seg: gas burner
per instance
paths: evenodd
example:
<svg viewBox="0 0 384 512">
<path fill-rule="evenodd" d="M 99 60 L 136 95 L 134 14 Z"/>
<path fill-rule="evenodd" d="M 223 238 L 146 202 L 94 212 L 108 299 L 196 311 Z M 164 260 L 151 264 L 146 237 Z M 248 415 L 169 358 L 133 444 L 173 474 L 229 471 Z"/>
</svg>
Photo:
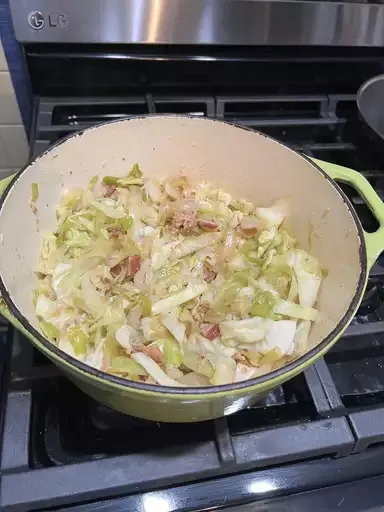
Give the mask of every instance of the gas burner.
<svg viewBox="0 0 384 512">
<path fill-rule="evenodd" d="M 354 320 L 355 323 L 366 323 L 384 320 L 384 278 L 379 279 L 369 278 L 365 293 Z"/>
</svg>

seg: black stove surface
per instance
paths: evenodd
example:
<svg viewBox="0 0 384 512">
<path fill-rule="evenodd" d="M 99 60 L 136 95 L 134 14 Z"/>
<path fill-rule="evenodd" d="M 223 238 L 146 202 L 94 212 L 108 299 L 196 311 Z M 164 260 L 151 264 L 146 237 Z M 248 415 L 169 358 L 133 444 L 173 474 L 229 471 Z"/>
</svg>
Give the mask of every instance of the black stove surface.
<svg viewBox="0 0 384 512">
<path fill-rule="evenodd" d="M 253 501 L 252 510 L 325 510 L 364 510 L 361 492 L 371 499 L 371 508 L 382 502 L 376 500 L 376 490 L 383 487 L 384 422 L 384 257 L 380 257 L 371 272 L 365 297 L 350 327 L 334 347 L 312 367 L 268 395 L 264 401 L 226 418 L 208 422 L 182 425 L 149 422 L 122 415 L 94 401 L 77 389 L 19 333 L 4 323 L 0 323 L 0 346 L 3 351 L 2 394 L 3 406 L 0 478 L 0 505 L 8 510 L 56 509 L 61 507 L 79 510 L 133 510 L 162 512 L 224 508 Z M 326 91 L 324 74 L 316 95 L 312 77 L 307 78 L 310 88 L 301 83 L 296 94 L 291 85 L 284 90 L 283 85 L 267 94 L 255 86 L 254 94 L 206 90 L 203 95 L 200 89 L 183 96 L 180 89 L 167 95 L 154 89 L 124 96 L 65 95 L 65 89 L 57 96 L 37 96 L 30 155 L 38 155 L 62 136 L 96 123 L 129 115 L 149 113 L 185 113 L 228 120 L 260 130 L 311 156 L 357 169 L 365 176 L 384 200 L 384 158 L 358 117 L 354 91 L 346 87 L 347 93 L 340 92 L 342 82 Z M 367 231 L 375 231 L 379 225 L 357 192 L 343 185 Z M 377 55 L 356 64 L 354 80 L 358 83 L 375 69 L 381 71 L 384 59 Z M 28 56 L 32 77 L 36 55 Z M 283 498 L 287 493 L 296 497 L 287 505 Z M 327 502 L 324 489 L 333 486 Z M 365 481 L 363 492 L 356 484 Z M 35 92 L 42 84 L 34 82 Z M 316 489 L 323 489 L 320 499 Z"/>
</svg>

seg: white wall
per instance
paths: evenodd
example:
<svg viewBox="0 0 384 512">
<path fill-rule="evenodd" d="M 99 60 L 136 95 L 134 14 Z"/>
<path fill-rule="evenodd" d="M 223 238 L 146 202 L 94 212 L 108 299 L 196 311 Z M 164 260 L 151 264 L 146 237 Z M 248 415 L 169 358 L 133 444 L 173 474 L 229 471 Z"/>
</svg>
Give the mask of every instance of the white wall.
<svg viewBox="0 0 384 512">
<path fill-rule="evenodd" d="M 21 118 L 19 109 L 3 49 L 2 45 L 0 40 L 0 179 L 18 170 L 27 162 L 28 156 L 28 144 Z"/>
</svg>

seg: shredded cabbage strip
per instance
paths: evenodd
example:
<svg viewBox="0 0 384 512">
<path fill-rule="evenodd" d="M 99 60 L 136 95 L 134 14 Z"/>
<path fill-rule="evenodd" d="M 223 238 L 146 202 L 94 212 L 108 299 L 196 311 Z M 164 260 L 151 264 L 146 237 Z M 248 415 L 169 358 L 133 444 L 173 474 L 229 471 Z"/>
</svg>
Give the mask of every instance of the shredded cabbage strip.
<svg viewBox="0 0 384 512">
<path fill-rule="evenodd" d="M 311 324 L 319 317 L 315 306 L 323 276 L 320 264 L 314 256 L 299 248 L 285 221 L 289 219 L 289 203 L 281 199 L 268 206 L 253 204 L 245 199 L 237 198 L 207 182 L 193 183 L 185 176 L 157 180 L 145 178 L 137 163 L 125 177 L 106 176 L 101 180 L 95 175 L 86 189 L 72 189 L 65 192 L 57 209 L 57 230 L 46 234 L 36 270 L 38 279 L 33 301 L 42 334 L 63 351 L 95 368 L 130 380 L 167 386 L 198 386 L 221 385 L 253 378 L 267 373 L 304 353 L 307 349 Z"/>
</svg>

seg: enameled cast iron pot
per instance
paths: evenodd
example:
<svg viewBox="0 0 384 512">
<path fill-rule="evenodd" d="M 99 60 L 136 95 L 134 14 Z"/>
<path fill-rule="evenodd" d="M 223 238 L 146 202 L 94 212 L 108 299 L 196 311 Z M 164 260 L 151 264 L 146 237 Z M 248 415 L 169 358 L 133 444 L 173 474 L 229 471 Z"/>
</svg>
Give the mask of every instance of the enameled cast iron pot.
<svg viewBox="0 0 384 512">
<path fill-rule="evenodd" d="M 363 296 L 369 269 L 384 247 L 384 205 L 366 180 L 357 172 L 324 162 L 310 160 L 265 135 L 218 121 L 177 116 L 149 116 L 109 123 L 91 128 L 61 141 L 28 165 L 12 178 L 1 182 L 3 192 L 0 202 L 0 288 L 3 300 L 1 313 L 19 329 L 83 391 L 102 403 L 127 414 L 158 421 L 186 422 L 210 419 L 235 412 L 260 398 L 271 390 L 304 370 L 333 345 L 351 321 Z M 146 176 L 183 174 L 198 179 L 207 179 L 235 195 L 265 206 L 277 197 L 290 196 L 292 207 L 291 219 L 293 231 L 302 248 L 308 249 L 309 237 L 313 240 L 310 250 L 328 270 L 328 276 L 322 284 L 317 305 L 321 316 L 311 329 L 308 352 L 282 368 L 261 377 L 235 384 L 205 388 L 171 388 L 128 381 L 91 368 L 64 353 L 46 339 L 39 330 L 32 303 L 32 291 L 35 286 L 34 270 L 40 251 L 43 231 L 55 229 L 56 221 L 55 211 L 64 187 L 85 187 L 94 175 L 125 175 L 136 161 Z M 372 234 L 365 233 L 350 203 L 333 179 L 346 182 L 358 189 L 380 222 L 380 229 Z M 38 224 L 29 204 L 33 182 L 39 183 Z M 316 236 L 308 236 L 313 229 Z"/>
</svg>

